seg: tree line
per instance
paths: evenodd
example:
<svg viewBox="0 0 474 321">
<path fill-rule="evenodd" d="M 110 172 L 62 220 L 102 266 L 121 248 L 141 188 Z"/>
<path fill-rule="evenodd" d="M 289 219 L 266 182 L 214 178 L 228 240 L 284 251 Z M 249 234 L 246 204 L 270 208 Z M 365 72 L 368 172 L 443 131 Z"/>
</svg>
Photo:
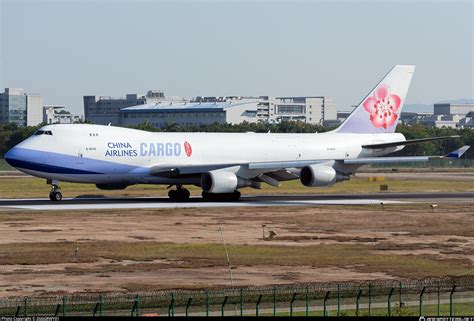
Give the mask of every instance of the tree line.
<svg viewBox="0 0 474 321">
<path fill-rule="evenodd" d="M 146 120 L 145 122 L 132 128 L 156 132 L 248 132 L 265 133 L 269 132 L 274 133 L 312 133 L 329 131 L 335 128 L 332 128 L 309 124 L 297 121 L 285 121 L 277 124 L 261 123 L 251 123 L 245 122 L 238 124 L 226 124 L 216 123 L 205 125 L 197 125 L 185 126 L 174 123 L 170 123 L 159 129 Z M 414 145 L 406 146 L 403 150 L 393 154 L 394 156 L 417 155 L 421 156 L 426 155 L 444 155 L 453 150 L 463 145 L 474 145 L 474 129 L 468 128 L 444 128 L 427 127 L 420 124 L 410 125 L 406 125 L 398 124 L 397 131 L 405 136 L 407 140 L 412 139 L 440 136 L 460 135 L 460 138 L 437 141 Z M 15 124 L 9 124 L 5 125 L 0 125 L 0 157 L 3 157 L 6 152 L 12 147 L 33 134 L 38 128 L 45 125 L 25 127 L 19 127 Z M 474 147 L 467 152 L 465 158 L 474 159 Z"/>
</svg>

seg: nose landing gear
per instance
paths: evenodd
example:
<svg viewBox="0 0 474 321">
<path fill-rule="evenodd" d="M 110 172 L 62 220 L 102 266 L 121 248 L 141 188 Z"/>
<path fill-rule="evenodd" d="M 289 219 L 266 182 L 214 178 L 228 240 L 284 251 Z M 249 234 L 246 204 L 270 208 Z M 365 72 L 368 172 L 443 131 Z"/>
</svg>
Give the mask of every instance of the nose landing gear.
<svg viewBox="0 0 474 321">
<path fill-rule="evenodd" d="M 49 197 L 51 201 L 61 201 L 62 199 L 62 195 L 60 191 L 59 192 L 60 186 L 54 183 L 51 186 L 51 190 L 49 196 Z"/>
<path fill-rule="evenodd" d="M 168 192 L 168 195 L 171 200 L 177 202 L 182 202 L 188 200 L 190 196 L 190 192 L 186 189 L 181 186 L 183 185 L 178 185 L 180 184 L 176 185 L 176 190 L 173 190 L 173 189 Z"/>
</svg>

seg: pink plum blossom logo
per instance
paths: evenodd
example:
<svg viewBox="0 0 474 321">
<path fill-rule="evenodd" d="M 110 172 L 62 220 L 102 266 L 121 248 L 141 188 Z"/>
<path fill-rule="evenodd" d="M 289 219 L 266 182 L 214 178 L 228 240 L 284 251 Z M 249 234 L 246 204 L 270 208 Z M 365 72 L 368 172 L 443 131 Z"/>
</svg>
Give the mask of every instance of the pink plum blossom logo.
<svg viewBox="0 0 474 321">
<path fill-rule="evenodd" d="M 390 92 L 390 87 L 384 84 L 382 84 L 377 88 L 372 96 L 368 98 L 363 104 L 364 108 L 370 115 L 370 119 L 374 127 L 378 128 L 382 127 L 386 129 L 394 124 L 398 118 L 398 116 L 396 113 L 400 105 L 401 101 L 399 96 Z"/>
<path fill-rule="evenodd" d="M 188 157 L 190 157 L 192 154 L 192 148 L 190 144 L 190 142 L 189 144 L 186 140 L 184 143 L 185 152 Z"/>
</svg>

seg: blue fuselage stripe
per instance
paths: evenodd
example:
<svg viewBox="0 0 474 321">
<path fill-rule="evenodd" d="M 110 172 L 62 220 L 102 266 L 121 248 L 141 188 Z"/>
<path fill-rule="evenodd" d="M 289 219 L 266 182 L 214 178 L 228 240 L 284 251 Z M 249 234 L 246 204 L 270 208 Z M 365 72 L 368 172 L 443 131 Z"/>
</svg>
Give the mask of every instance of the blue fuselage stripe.
<svg viewBox="0 0 474 321">
<path fill-rule="evenodd" d="M 12 167 L 36 171 L 45 173 L 64 174 L 125 174 L 129 173 L 138 175 L 149 174 L 149 168 L 108 161 L 57 153 L 20 148 L 14 147 L 5 155 L 5 159 Z"/>
<path fill-rule="evenodd" d="M 7 163 L 11 165 L 12 167 L 26 169 L 35 171 L 40 172 L 48 173 L 71 174 L 102 174 L 102 173 L 90 171 L 71 168 L 65 167 L 46 164 L 43 164 L 16 159 L 6 158 Z"/>
</svg>

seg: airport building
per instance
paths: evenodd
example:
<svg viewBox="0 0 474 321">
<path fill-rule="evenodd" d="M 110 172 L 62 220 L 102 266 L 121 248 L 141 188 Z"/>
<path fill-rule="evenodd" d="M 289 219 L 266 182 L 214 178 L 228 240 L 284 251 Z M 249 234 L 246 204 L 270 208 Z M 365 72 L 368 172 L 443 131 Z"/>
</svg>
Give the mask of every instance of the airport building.
<svg viewBox="0 0 474 321">
<path fill-rule="evenodd" d="M 150 90 L 146 95 L 140 96 L 137 94 L 128 94 L 124 97 L 119 98 L 115 98 L 107 96 L 83 96 L 84 108 L 84 119 L 90 121 L 93 123 L 106 125 L 110 123 L 112 125 L 121 125 L 120 118 L 120 110 L 127 107 L 148 104 L 154 104 L 162 102 L 183 102 L 184 100 L 179 97 L 166 97 L 162 91 L 156 90 Z"/>
<path fill-rule="evenodd" d="M 189 102 L 161 102 L 124 108 L 120 110 L 119 122 L 123 126 L 132 126 L 148 121 L 156 127 L 163 127 L 167 124 L 174 123 L 181 125 L 202 125 L 216 123 L 223 123 L 236 124 L 244 122 L 254 123 L 259 122 L 279 123 L 283 121 L 301 121 L 306 123 L 322 125 L 327 121 L 337 121 L 336 105 L 331 97 L 271 97 L 267 96 L 257 97 L 203 97 L 199 96 Z"/>
<path fill-rule="evenodd" d="M 277 97 L 263 96 L 261 100 L 261 106 L 259 113 L 262 117 L 266 117 L 266 121 L 273 123 L 279 123 L 283 121 L 300 121 L 311 124 L 323 125 L 328 122 L 337 120 L 337 114 L 336 105 L 332 97 L 322 96 L 296 97 Z"/>
<path fill-rule="evenodd" d="M 106 125 L 110 123 L 112 125 L 119 125 L 119 113 L 120 109 L 131 106 L 145 104 L 146 100 L 144 97 L 140 97 L 136 94 L 127 94 L 125 98 L 115 98 L 103 96 L 83 96 L 84 108 L 84 115 L 85 119 L 93 123 Z"/>
<path fill-rule="evenodd" d="M 122 126 L 132 126 L 141 124 L 147 121 L 156 127 L 163 127 L 169 124 L 174 123 L 180 125 L 194 126 L 216 123 L 223 123 L 236 124 L 244 121 L 253 122 L 257 122 L 257 113 L 259 102 L 258 100 L 242 99 L 234 99 L 234 100 L 210 102 L 200 102 L 160 103 L 141 105 L 121 109 L 120 116 Z"/>
<path fill-rule="evenodd" d="M 209 97 L 199 96 L 188 101 L 180 97 L 170 97 L 159 91 L 149 91 L 146 96 L 129 95 L 125 98 L 116 99 L 108 97 L 84 96 L 84 103 L 85 119 L 98 124 L 109 124 L 123 126 L 131 126 L 140 124 L 148 121 L 159 128 L 171 123 L 175 123 L 179 125 L 197 125 L 217 123 L 224 123 L 237 124 L 245 121 L 250 123 L 261 122 L 277 123 L 287 120 L 298 120 L 306 123 L 324 125 L 328 122 L 337 122 L 337 115 L 336 106 L 333 98 L 324 96 L 294 97 L 273 97 L 269 96 L 251 97 L 231 96 L 225 97 L 207 96 Z"/>
<path fill-rule="evenodd" d="M 434 115 L 456 115 L 465 116 L 470 112 L 474 112 L 474 104 L 470 104 L 448 103 L 435 103 L 434 106 Z"/>
<path fill-rule="evenodd" d="M 65 106 L 57 105 L 44 105 L 43 112 L 43 122 L 47 124 L 68 124 L 77 123 L 82 121 L 82 115 L 74 115 L 67 111 Z"/>
<path fill-rule="evenodd" d="M 282 121 L 301 121 L 306 123 L 323 125 L 327 122 L 332 122 L 337 121 L 337 114 L 336 105 L 333 98 L 326 96 L 274 97 L 270 96 L 250 97 L 239 97 L 235 96 L 227 97 L 199 97 L 192 100 L 199 102 L 219 102 L 233 100 L 244 100 L 257 102 L 256 114 L 250 119 L 243 119 L 239 122 L 245 121 L 254 122 L 260 121 L 274 123 L 279 123 Z M 246 113 L 244 117 L 249 117 L 250 113 Z"/>
<path fill-rule="evenodd" d="M 0 93 L 0 124 L 5 124 L 14 123 L 20 126 L 34 126 L 40 124 L 43 120 L 43 100 L 40 94 L 26 94 L 22 88 L 5 88 L 4 93 Z"/>
<path fill-rule="evenodd" d="M 418 122 L 427 126 L 440 128 L 443 127 L 455 128 L 462 127 L 474 127 L 472 116 L 474 112 L 474 104 L 445 103 L 435 103 L 433 109 L 434 113 L 432 115 L 421 117 L 418 116 L 417 122 Z"/>
</svg>

